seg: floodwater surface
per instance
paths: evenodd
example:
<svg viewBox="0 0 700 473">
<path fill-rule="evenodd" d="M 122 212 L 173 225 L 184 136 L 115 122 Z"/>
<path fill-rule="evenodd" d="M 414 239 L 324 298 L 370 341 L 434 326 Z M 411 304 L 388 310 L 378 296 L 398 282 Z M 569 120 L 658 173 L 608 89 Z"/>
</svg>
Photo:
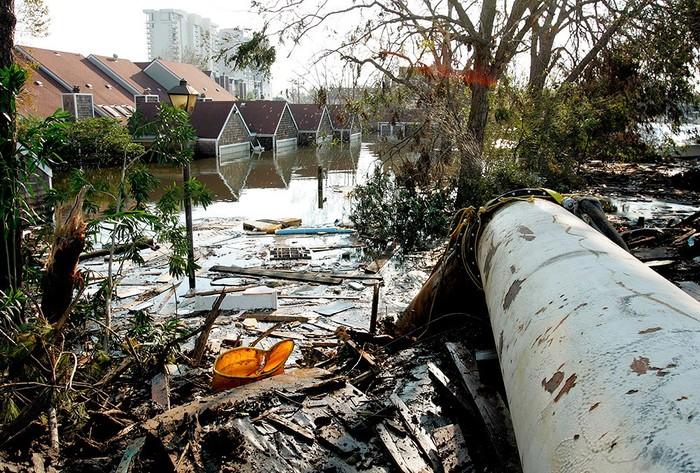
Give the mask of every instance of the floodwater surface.
<svg viewBox="0 0 700 473">
<path fill-rule="evenodd" d="M 301 218 L 303 225 L 315 226 L 326 225 L 347 221 L 350 210 L 350 191 L 359 184 L 364 183 L 378 161 L 373 143 L 363 143 L 301 147 L 285 153 L 275 154 L 268 152 L 231 160 L 212 158 L 197 160 L 191 164 L 191 175 L 203 183 L 214 195 L 214 203 L 205 209 L 200 206 L 193 207 L 193 218 L 197 220 L 211 218 L 254 219 L 270 219 L 290 217 Z M 182 169 L 176 166 L 150 164 L 148 170 L 160 180 L 160 187 L 150 195 L 150 200 L 155 203 L 162 195 L 164 189 L 172 184 L 182 182 Z M 88 179 L 98 177 L 116 182 L 120 174 L 119 167 L 87 171 Z M 65 176 L 58 176 L 57 183 L 65 180 Z M 319 167 L 323 170 L 319 176 Z"/>
</svg>

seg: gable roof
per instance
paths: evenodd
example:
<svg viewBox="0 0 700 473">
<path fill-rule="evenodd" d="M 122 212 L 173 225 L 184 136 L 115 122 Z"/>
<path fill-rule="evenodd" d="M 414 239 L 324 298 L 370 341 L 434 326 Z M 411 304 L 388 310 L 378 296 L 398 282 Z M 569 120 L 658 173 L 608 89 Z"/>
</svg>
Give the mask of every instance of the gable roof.
<svg viewBox="0 0 700 473">
<path fill-rule="evenodd" d="M 87 60 L 97 61 L 104 67 L 110 70 L 134 88 L 137 89 L 139 94 L 144 94 L 146 89 L 150 89 L 149 94 L 158 95 L 161 101 L 169 102 L 169 98 L 167 90 L 146 74 L 138 64 L 126 59 L 91 54 Z"/>
<path fill-rule="evenodd" d="M 256 101 L 237 102 L 238 107 L 250 131 L 260 135 L 274 135 L 277 129 L 277 126 L 287 105 L 285 101 L 256 100 Z"/>
<path fill-rule="evenodd" d="M 225 125 L 229 116 L 236 107 L 236 103 L 232 101 L 202 101 L 197 103 L 190 117 L 190 121 L 196 133 L 198 138 L 211 139 L 217 139 Z M 158 112 L 159 103 L 139 103 L 136 110 L 142 113 L 146 122 L 154 120 Z"/>
<path fill-rule="evenodd" d="M 289 104 L 291 112 L 298 126 L 299 131 L 310 132 L 316 132 L 318 129 L 324 113 L 324 108 L 316 104 Z"/>
<path fill-rule="evenodd" d="M 95 107 L 104 110 L 103 115 L 113 116 L 107 110 L 115 110 L 113 106 L 118 106 L 128 113 L 123 113 L 117 109 L 117 118 L 126 119 L 130 114 L 127 106 L 133 106 L 133 96 L 84 57 L 76 53 L 57 51 L 25 46 L 18 46 L 19 51 L 26 56 L 29 61 L 37 63 L 39 69 L 42 73 L 51 77 L 65 89 L 65 93 L 71 93 L 73 86 L 79 86 L 82 93 L 92 94 Z"/>
<path fill-rule="evenodd" d="M 149 66 L 155 62 L 159 63 L 173 74 L 177 80 L 183 78 L 187 80 L 188 84 L 197 90 L 200 94 L 204 93 L 208 97 L 216 101 L 232 101 L 236 98 L 224 88 L 195 66 L 190 64 L 176 62 L 160 59 L 156 59 L 144 67 L 144 71 Z"/>
<path fill-rule="evenodd" d="M 49 76 L 41 71 L 31 67 L 28 67 L 29 76 L 24 86 L 23 91 L 19 96 L 17 102 L 18 111 L 20 115 L 29 116 L 47 117 L 51 115 L 58 109 L 62 109 L 62 103 L 61 94 L 67 92 L 61 85 Z"/>
</svg>

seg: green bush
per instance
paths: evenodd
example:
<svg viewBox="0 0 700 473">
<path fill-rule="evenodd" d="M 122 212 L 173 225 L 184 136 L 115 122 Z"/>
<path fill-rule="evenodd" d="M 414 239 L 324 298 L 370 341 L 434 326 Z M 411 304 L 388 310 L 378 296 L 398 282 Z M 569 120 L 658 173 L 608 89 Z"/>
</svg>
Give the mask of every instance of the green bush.
<svg viewBox="0 0 700 473">
<path fill-rule="evenodd" d="M 541 187 L 545 185 L 545 180 L 525 167 L 523 162 L 509 157 L 499 157 L 492 160 L 486 167 L 483 175 L 470 178 L 465 184 L 465 206 L 473 206 L 477 208 L 494 198 L 511 190 L 532 187 Z"/>
<path fill-rule="evenodd" d="M 427 249 L 447 234 L 454 209 L 454 193 L 451 188 L 419 189 L 398 184 L 395 177 L 377 168 L 366 183 L 355 188 L 352 194 L 352 209 L 350 218 L 358 231 L 369 240 L 370 252 L 381 252 L 392 242 L 399 243 L 404 251 Z"/>
<path fill-rule="evenodd" d="M 63 160 L 62 167 L 67 168 L 114 166 L 120 166 L 126 160 L 128 161 L 144 153 L 144 147 L 140 144 L 132 142 L 132 138 L 126 126 L 113 119 L 98 117 L 69 123 L 66 129 L 66 138 L 64 146 L 59 153 Z"/>
</svg>

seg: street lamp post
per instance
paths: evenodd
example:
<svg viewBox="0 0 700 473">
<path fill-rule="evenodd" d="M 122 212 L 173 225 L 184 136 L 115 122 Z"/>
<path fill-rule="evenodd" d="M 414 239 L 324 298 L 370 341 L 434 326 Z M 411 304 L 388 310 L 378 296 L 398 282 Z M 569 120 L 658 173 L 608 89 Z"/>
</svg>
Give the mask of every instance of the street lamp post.
<svg viewBox="0 0 700 473">
<path fill-rule="evenodd" d="M 190 164 L 188 163 L 183 166 L 184 205 L 186 229 L 188 246 L 188 271 L 189 289 L 194 290 L 196 285 L 194 269 L 194 254 L 193 235 L 192 212 L 191 196 L 187 184 L 190 179 Z M 175 108 L 184 109 L 190 116 L 194 109 L 199 93 L 192 87 L 188 85 L 186 79 L 181 79 L 179 85 L 172 88 L 168 92 L 172 104 Z"/>
</svg>

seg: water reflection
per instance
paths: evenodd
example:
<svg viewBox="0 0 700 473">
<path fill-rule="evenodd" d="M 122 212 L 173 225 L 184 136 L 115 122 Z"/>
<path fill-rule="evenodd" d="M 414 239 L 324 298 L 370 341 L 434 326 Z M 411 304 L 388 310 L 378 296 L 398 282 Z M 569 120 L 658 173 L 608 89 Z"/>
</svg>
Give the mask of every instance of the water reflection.
<svg viewBox="0 0 700 473">
<path fill-rule="evenodd" d="M 195 208 L 195 217 L 220 217 L 233 216 L 243 218 L 266 218 L 299 217 L 308 225 L 328 224 L 347 216 L 349 210 L 348 193 L 358 182 L 364 182 L 368 170 L 377 159 L 367 144 L 354 146 L 333 146 L 300 148 L 293 152 L 276 155 L 270 152 L 233 162 L 217 163 L 215 159 L 207 160 L 210 169 L 216 168 L 222 184 L 236 197 L 231 201 L 221 198 L 213 185 L 208 184 L 217 194 L 217 202 L 205 210 Z M 317 169 L 322 166 L 323 209 L 318 206 L 319 175 Z"/>
<path fill-rule="evenodd" d="M 331 224 L 337 219 L 346 219 L 349 209 L 348 193 L 354 186 L 365 181 L 369 170 L 377 159 L 370 142 L 356 145 L 327 145 L 320 147 L 306 147 L 282 154 L 267 152 L 243 158 L 221 160 L 216 158 L 193 161 L 190 173 L 214 193 L 214 204 L 205 209 L 196 206 L 193 211 L 195 219 L 212 217 L 219 218 L 233 217 L 250 219 L 294 217 L 301 217 L 305 225 Z M 161 185 L 151 196 L 152 201 L 158 201 L 167 185 L 182 182 L 182 170 L 178 167 L 153 164 L 149 166 L 150 171 L 161 181 Z M 117 168 L 88 171 L 89 177 L 96 177 L 117 183 L 121 171 Z M 318 171 L 319 165 L 323 170 L 321 185 L 324 199 L 323 208 L 318 208 Z M 59 177 L 56 183 L 66 180 Z"/>
</svg>

